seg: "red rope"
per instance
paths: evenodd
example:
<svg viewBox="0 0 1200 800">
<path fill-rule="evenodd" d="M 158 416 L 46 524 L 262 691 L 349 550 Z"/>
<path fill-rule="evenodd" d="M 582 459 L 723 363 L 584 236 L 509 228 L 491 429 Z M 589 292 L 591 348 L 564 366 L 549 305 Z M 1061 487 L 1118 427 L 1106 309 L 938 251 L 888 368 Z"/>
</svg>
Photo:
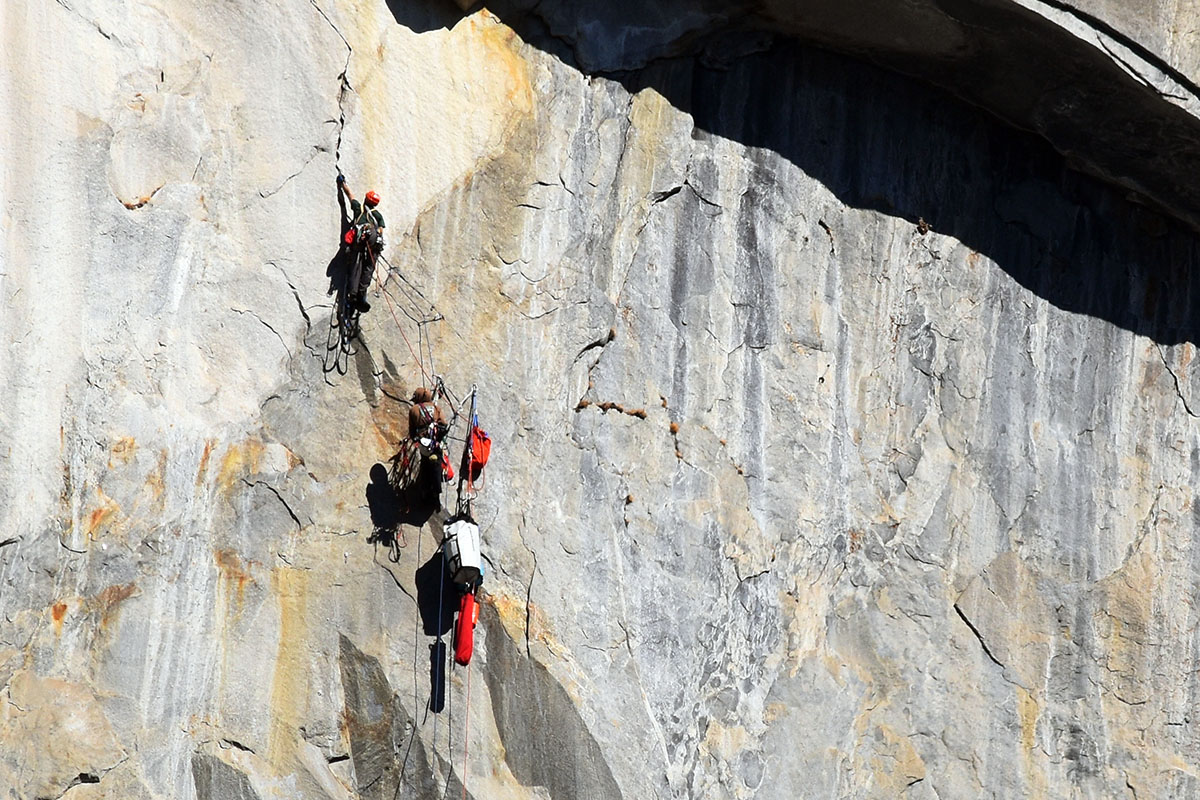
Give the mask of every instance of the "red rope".
<svg viewBox="0 0 1200 800">
<path fill-rule="evenodd" d="M 388 305 L 391 314 L 396 325 L 410 352 L 416 361 L 422 373 L 423 382 L 428 382 L 428 377 L 421 357 L 415 352 L 398 319 L 389 294 L 376 273 L 374 277 L 374 282 L 378 282 L 381 291 Z M 364 248 L 369 255 L 373 265 L 381 259 L 381 254 L 376 254 L 368 239 L 364 241 Z"/>
<path fill-rule="evenodd" d="M 466 800 L 467 791 L 466 784 L 468 756 L 469 740 L 470 706 L 470 698 L 471 676 L 470 664 L 469 661 L 466 667 L 467 671 L 467 685 L 464 733 L 463 760 L 462 776 L 460 782 L 462 789 L 462 800 Z"/>
<path fill-rule="evenodd" d="M 428 376 L 425 370 L 422 359 L 418 356 L 398 319 L 389 294 L 385 288 L 381 284 L 380 289 L 398 330 L 410 352 L 413 356 L 421 371 L 423 382 L 428 383 Z"/>
</svg>

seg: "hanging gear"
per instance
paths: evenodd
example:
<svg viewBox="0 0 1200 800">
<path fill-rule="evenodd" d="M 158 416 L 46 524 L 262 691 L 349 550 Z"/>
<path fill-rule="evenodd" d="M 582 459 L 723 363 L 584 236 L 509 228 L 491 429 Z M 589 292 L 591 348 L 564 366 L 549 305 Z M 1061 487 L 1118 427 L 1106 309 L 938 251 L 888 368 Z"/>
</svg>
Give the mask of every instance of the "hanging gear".
<svg viewBox="0 0 1200 800">
<path fill-rule="evenodd" d="M 401 440 L 397 453 L 392 458 L 393 464 L 390 475 L 391 484 L 398 493 L 406 492 L 416 485 L 422 464 L 419 445 L 415 440 L 408 438 Z"/>
<path fill-rule="evenodd" d="M 468 592 L 462 596 L 455 628 L 454 643 L 454 654 L 455 662 L 462 666 L 469 665 L 473 652 L 473 633 L 478 621 L 479 611 L 479 605 L 474 592 Z"/>
<path fill-rule="evenodd" d="M 359 221 L 355 223 L 347 234 L 347 245 L 357 242 L 368 250 L 368 255 L 374 260 L 375 254 L 381 251 L 384 245 L 382 230 L 376 222 L 369 218 L 369 212 L 364 212 Z"/>
<path fill-rule="evenodd" d="M 475 419 L 470 433 L 468 479 L 473 482 L 478 480 L 490 456 L 491 440 L 488 434 L 477 424 L 479 420 Z"/>
<path fill-rule="evenodd" d="M 447 526 L 442 546 L 446 567 L 451 579 L 462 594 L 454 630 L 455 663 L 465 666 L 469 664 L 473 651 L 473 633 L 478 620 L 479 609 L 476 595 L 482 582 L 484 571 L 479 528 L 472 518 L 466 517 L 456 519 Z"/>
<path fill-rule="evenodd" d="M 467 518 L 471 517 L 471 502 L 474 496 L 474 480 L 482 466 L 477 464 L 476 446 L 482 441 L 483 443 L 479 453 L 485 463 L 490 452 L 490 440 L 478 425 L 477 402 L 477 388 L 472 385 L 470 397 L 470 409 L 468 417 L 471 428 L 464 440 L 464 447 L 460 465 L 461 472 L 457 489 L 456 516 Z"/>
<path fill-rule="evenodd" d="M 460 518 L 447 525 L 443 542 L 449 572 L 454 583 L 461 587 L 466 586 L 468 591 L 473 590 L 482 579 L 484 569 L 482 559 L 480 534 L 478 526 L 471 518 Z"/>
<path fill-rule="evenodd" d="M 445 443 L 450 426 L 445 423 L 440 409 L 435 402 L 436 386 L 434 392 L 423 386 L 413 391 L 408 416 L 408 437 L 402 440 L 394 457 L 390 475 L 393 487 L 410 506 L 417 507 L 431 503 L 440 508 L 441 484 L 453 479 L 453 470 L 447 471 L 449 464 Z"/>
</svg>

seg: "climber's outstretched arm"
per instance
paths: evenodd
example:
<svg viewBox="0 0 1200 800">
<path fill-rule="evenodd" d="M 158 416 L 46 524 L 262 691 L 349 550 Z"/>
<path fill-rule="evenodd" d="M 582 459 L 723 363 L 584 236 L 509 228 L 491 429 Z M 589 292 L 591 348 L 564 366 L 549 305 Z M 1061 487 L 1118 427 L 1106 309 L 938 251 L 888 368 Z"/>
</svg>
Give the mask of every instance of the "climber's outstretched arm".
<svg viewBox="0 0 1200 800">
<path fill-rule="evenodd" d="M 337 183 L 341 190 L 352 203 L 355 199 L 345 182 L 345 176 L 339 173 L 337 179 Z"/>
</svg>

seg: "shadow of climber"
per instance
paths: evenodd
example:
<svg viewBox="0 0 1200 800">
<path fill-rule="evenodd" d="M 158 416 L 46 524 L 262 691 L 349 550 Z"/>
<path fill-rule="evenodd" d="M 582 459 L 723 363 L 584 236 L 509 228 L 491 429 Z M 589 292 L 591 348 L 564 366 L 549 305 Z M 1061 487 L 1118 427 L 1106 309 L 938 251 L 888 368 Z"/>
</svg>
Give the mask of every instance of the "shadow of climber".
<svg viewBox="0 0 1200 800">
<path fill-rule="evenodd" d="M 390 483 L 387 469 L 382 463 L 375 463 L 370 470 L 371 481 L 366 488 L 365 493 L 373 526 L 373 530 L 368 539 L 368 543 L 379 542 L 390 546 L 396 535 L 403 511 L 400 500 Z"/>
<path fill-rule="evenodd" d="M 440 549 L 435 551 L 428 561 L 416 570 L 415 581 L 418 608 L 421 616 L 423 632 L 427 636 L 441 636 L 449 633 L 452 627 L 454 613 L 457 607 L 457 595 L 452 581 L 446 576 L 443 556 Z"/>
<path fill-rule="evenodd" d="M 352 251 L 342 244 L 344 237 L 350 229 L 352 221 L 342 191 L 337 192 L 340 214 L 340 228 L 336 252 L 331 258 L 327 266 L 326 275 L 329 280 L 327 295 L 337 294 L 340 300 L 341 295 L 345 290 L 353 264 Z"/>
<path fill-rule="evenodd" d="M 434 713 L 441 713 L 445 706 L 446 694 L 445 690 L 446 670 L 446 645 L 441 639 L 430 646 L 430 692 L 429 709 Z"/>
<path fill-rule="evenodd" d="M 417 603 L 425 635 L 439 637 L 430 646 L 430 693 L 429 710 L 439 714 L 445 706 L 445 688 L 447 649 L 442 637 L 451 631 L 453 624 L 454 612 L 457 605 L 457 593 L 453 583 L 446 575 L 443 554 L 439 548 L 415 573 L 415 582 L 417 594 Z"/>
</svg>

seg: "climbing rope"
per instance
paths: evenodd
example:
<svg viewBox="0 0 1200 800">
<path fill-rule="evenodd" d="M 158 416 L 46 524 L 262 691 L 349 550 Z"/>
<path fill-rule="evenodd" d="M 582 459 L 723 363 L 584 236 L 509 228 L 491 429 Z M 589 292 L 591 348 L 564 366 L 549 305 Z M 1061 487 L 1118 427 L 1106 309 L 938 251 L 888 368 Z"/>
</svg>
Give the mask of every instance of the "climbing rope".
<svg viewBox="0 0 1200 800">
<path fill-rule="evenodd" d="M 419 354 L 415 351 L 410 341 L 404 332 L 403 327 L 396 316 L 395 309 L 388 293 L 384 291 L 383 295 L 388 306 L 394 321 L 410 353 L 416 361 L 421 371 L 423 383 L 428 382 L 428 374 L 425 369 L 423 361 Z"/>
<path fill-rule="evenodd" d="M 464 714 L 464 726 L 463 759 L 462 775 L 460 779 L 460 784 L 462 788 L 462 796 L 461 800 L 466 800 L 467 792 L 466 786 L 469 742 L 470 706 L 471 674 L 470 663 L 466 664 L 467 676 L 466 700 Z"/>
<path fill-rule="evenodd" d="M 466 404 L 470 403 L 467 432 L 463 438 L 464 447 L 457 490 L 456 514 L 470 517 L 471 503 L 476 493 L 470 467 L 473 453 L 473 428 L 478 425 L 477 388 L 474 384 L 461 401 L 437 372 L 432 340 L 425 326 L 446 319 L 436 306 L 398 269 L 376 251 L 367 237 L 360 257 L 369 257 L 372 264 L 382 263 L 387 267 L 384 276 L 374 274 L 372 282 L 383 296 L 391 317 L 407 348 L 419 367 L 423 383 L 432 386 L 435 402 L 439 397 L 449 402 L 451 415 L 441 439 L 443 443 L 456 440 L 453 432 Z M 435 711 L 432 741 L 435 758 L 438 745 L 438 718 L 443 707 L 449 707 L 451 715 L 447 722 L 448 736 L 447 747 L 453 752 L 452 715 L 452 692 L 446 681 L 446 657 L 443 633 L 445 583 L 447 568 L 446 539 L 440 543 L 441 560 L 434 655 L 439 661 L 435 669 L 436 677 L 425 716 Z M 471 670 L 467 662 L 466 700 L 461 780 L 462 800 L 467 796 L 466 782 L 469 752 Z M 417 329 L 417 343 L 414 348 L 398 315 L 403 314 Z M 414 692 L 418 692 L 417 667 L 419 650 L 418 639 L 414 636 Z M 407 764 L 412 743 L 410 738 L 396 792 L 404 782 L 404 768 Z M 396 290 L 404 302 L 389 291 L 388 284 L 393 275 L 397 277 Z M 396 537 L 393 538 L 394 563 L 399 561 Z M 356 285 L 345 287 L 347 296 L 358 293 Z M 421 543 L 418 535 L 418 564 L 421 558 Z M 365 208 L 359 219 L 367 216 L 370 210 Z M 449 458 L 442 444 L 443 458 Z M 413 738 L 417 734 L 414 720 Z"/>
<path fill-rule="evenodd" d="M 425 329 L 426 325 L 445 320 L 444 316 L 430 300 L 397 268 L 381 252 L 376 253 L 369 239 L 363 244 L 373 263 L 381 263 L 387 268 L 383 279 L 377 273 L 373 277 L 373 283 L 384 298 L 394 322 L 411 355 L 417 363 L 422 375 L 422 381 L 428 383 L 431 376 L 437 375 L 431 339 Z M 417 326 L 418 342 L 414 348 L 397 316 L 397 310 Z M 419 316 L 413 314 L 388 290 L 387 283 L 394 274 L 399 280 L 397 287 L 400 293 Z M 416 297 L 420 298 L 428 308 L 428 313 L 423 312 L 421 304 L 417 302 Z"/>
<path fill-rule="evenodd" d="M 378 257 L 388 268 L 388 276 L 394 274 L 428 305 L 437 318 L 429 321 L 436 321 L 444 318 L 437 309 L 436 305 L 425 296 L 415 284 L 408 280 L 400 270 L 396 268 L 380 253 Z"/>
<path fill-rule="evenodd" d="M 471 470 L 470 466 L 473 447 L 473 429 L 477 424 L 477 386 L 472 386 L 470 394 L 470 409 L 468 427 L 468 431 L 465 438 L 463 456 L 460 462 L 460 472 L 457 490 L 456 509 L 456 516 L 471 516 L 470 504 L 474 497 L 473 483 L 470 474 Z M 465 497 L 463 490 L 465 484 L 468 488 Z"/>
<path fill-rule="evenodd" d="M 460 401 L 446 385 L 442 377 L 435 374 L 433 378 L 434 387 L 433 394 L 435 400 L 440 396 L 450 403 L 451 419 L 446 425 L 446 434 L 442 437 L 442 441 L 455 440 L 451 434 L 458 419 L 461 415 L 462 408 L 466 400 Z M 472 393 L 475 387 L 472 386 Z"/>
</svg>

